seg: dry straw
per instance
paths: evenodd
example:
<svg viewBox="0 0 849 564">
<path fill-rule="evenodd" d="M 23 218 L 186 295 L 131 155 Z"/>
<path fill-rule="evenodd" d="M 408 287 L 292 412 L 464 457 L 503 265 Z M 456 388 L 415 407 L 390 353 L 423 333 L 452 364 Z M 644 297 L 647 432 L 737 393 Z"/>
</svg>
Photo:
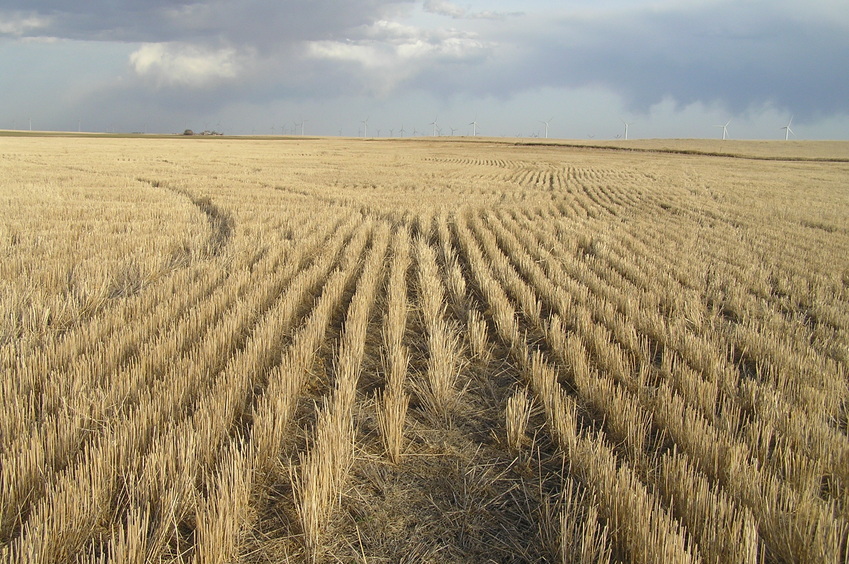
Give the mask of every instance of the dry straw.
<svg viewBox="0 0 849 564">
<path fill-rule="evenodd" d="M 323 139 L 288 141 L 29 137 L 0 137 L 0 488 L 0 560 L 12 562 L 152 561 L 323 560 L 510 560 L 677 562 L 846 562 L 849 551 L 849 443 L 847 439 L 849 316 L 849 211 L 841 162 L 787 162 L 802 155 L 846 159 L 844 145 L 735 143 L 722 150 L 752 159 L 722 159 L 697 153 L 716 150 L 694 141 L 676 141 L 683 155 L 645 140 L 639 160 L 633 152 L 424 140 L 368 143 Z M 532 435 L 540 472 L 510 462 L 528 452 Z M 504 440 L 480 442 L 502 420 Z"/>
<path fill-rule="evenodd" d="M 514 456 L 518 456 L 521 452 L 527 441 L 526 433 L 531 412 L 532 404 L 525 389 L 520 389 L 513 394 L 508 400 L 505 412 L 507 442 L 509 450 Z"/>
</svg>

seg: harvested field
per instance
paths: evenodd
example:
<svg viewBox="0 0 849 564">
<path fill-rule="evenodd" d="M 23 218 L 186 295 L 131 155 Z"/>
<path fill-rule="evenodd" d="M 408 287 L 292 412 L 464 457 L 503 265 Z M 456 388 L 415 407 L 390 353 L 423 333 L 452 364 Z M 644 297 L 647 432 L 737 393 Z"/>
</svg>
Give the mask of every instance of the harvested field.
<svg viewBox="0 0 849 564">
<path fill-rule="evenodd" d="M 781 143 L 644 141 L 589 147 L 482 140 L 182 139 L 4 136 L 0 142 L 0 557 L 9 562 L 733 562 L 848 562 L 849 551 L 849 143 Z"/>
</svg>

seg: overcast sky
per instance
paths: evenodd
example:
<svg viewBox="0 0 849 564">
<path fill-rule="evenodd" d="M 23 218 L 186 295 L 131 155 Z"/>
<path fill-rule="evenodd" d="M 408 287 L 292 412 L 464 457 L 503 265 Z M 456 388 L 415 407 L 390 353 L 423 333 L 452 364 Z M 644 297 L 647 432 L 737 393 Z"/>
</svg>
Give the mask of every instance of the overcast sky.
<svg viewBox="0 0 849 564">
<path fill-rule="evenodd" d="M 236 134 L 300 133 L 329 135 L 361 136 L 366 118 L 369 136 L 433 134 L 433 120 L 445 135 L 471 134 L 475 120 L 478 134 L 496 136 L 544 136 L 547 120 L 550 138 L 609 138 L 624 134 L 623 120 L 629 122 L 629 137 L 721 137 L 724 122 L 731 138 L 783 139 L 790 118 L 796 139 L 849 139 L 849 10 L 842 0 L 360 0 L 4 0 L 0 8 L 0 128 L 65 130 L 170 132 L 210 129 Z"/>
</svg>

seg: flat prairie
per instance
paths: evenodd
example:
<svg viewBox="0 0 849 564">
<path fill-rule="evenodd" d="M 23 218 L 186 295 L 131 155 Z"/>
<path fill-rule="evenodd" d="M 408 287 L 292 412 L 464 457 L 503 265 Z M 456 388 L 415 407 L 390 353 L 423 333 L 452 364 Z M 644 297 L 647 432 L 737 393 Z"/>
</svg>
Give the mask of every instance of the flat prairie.
<svg viewBox="0 0 849 564">
<path fill-rule="evenodd" d="M 730 562 L 848 562 L 849 545 L 849 142 L 650 140 L 607 142 L 467 138 L 403 139 L 130 137 L 2 135 L 0 139 L 0 560 L 8 562 Z"/>
<path fill-rule="evenodd" d="M 618 140 L 584 140 L 576 141 L 542 140 L 538 139 L 534 141 L 557 146 L 588 147 L 600 149 L 608 149 L 685 154 L 722 156 L 769 160 L 803 160 L 845 162 L 849 160 L 849 141 L 771 141 L 704 139 L 658 139 Z"/>
</svg>

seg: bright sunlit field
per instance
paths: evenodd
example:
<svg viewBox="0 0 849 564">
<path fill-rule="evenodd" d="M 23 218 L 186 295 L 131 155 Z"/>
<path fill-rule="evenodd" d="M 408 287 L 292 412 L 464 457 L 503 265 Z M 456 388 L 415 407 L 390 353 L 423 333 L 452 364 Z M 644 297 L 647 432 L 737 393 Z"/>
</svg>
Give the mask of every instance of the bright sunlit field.
<svg viewBox="0 0 849 564">
<path fill-rule="evenodd" d="M 683 562 L 847 562 L 849 552 L 849 143 L 678 141 L 638 141 L 581 146 L 474 139 L 252 139 L 44 137 L 5 136 L 0 141 L 0 558 L 10 562 Z"/>
</svg>

